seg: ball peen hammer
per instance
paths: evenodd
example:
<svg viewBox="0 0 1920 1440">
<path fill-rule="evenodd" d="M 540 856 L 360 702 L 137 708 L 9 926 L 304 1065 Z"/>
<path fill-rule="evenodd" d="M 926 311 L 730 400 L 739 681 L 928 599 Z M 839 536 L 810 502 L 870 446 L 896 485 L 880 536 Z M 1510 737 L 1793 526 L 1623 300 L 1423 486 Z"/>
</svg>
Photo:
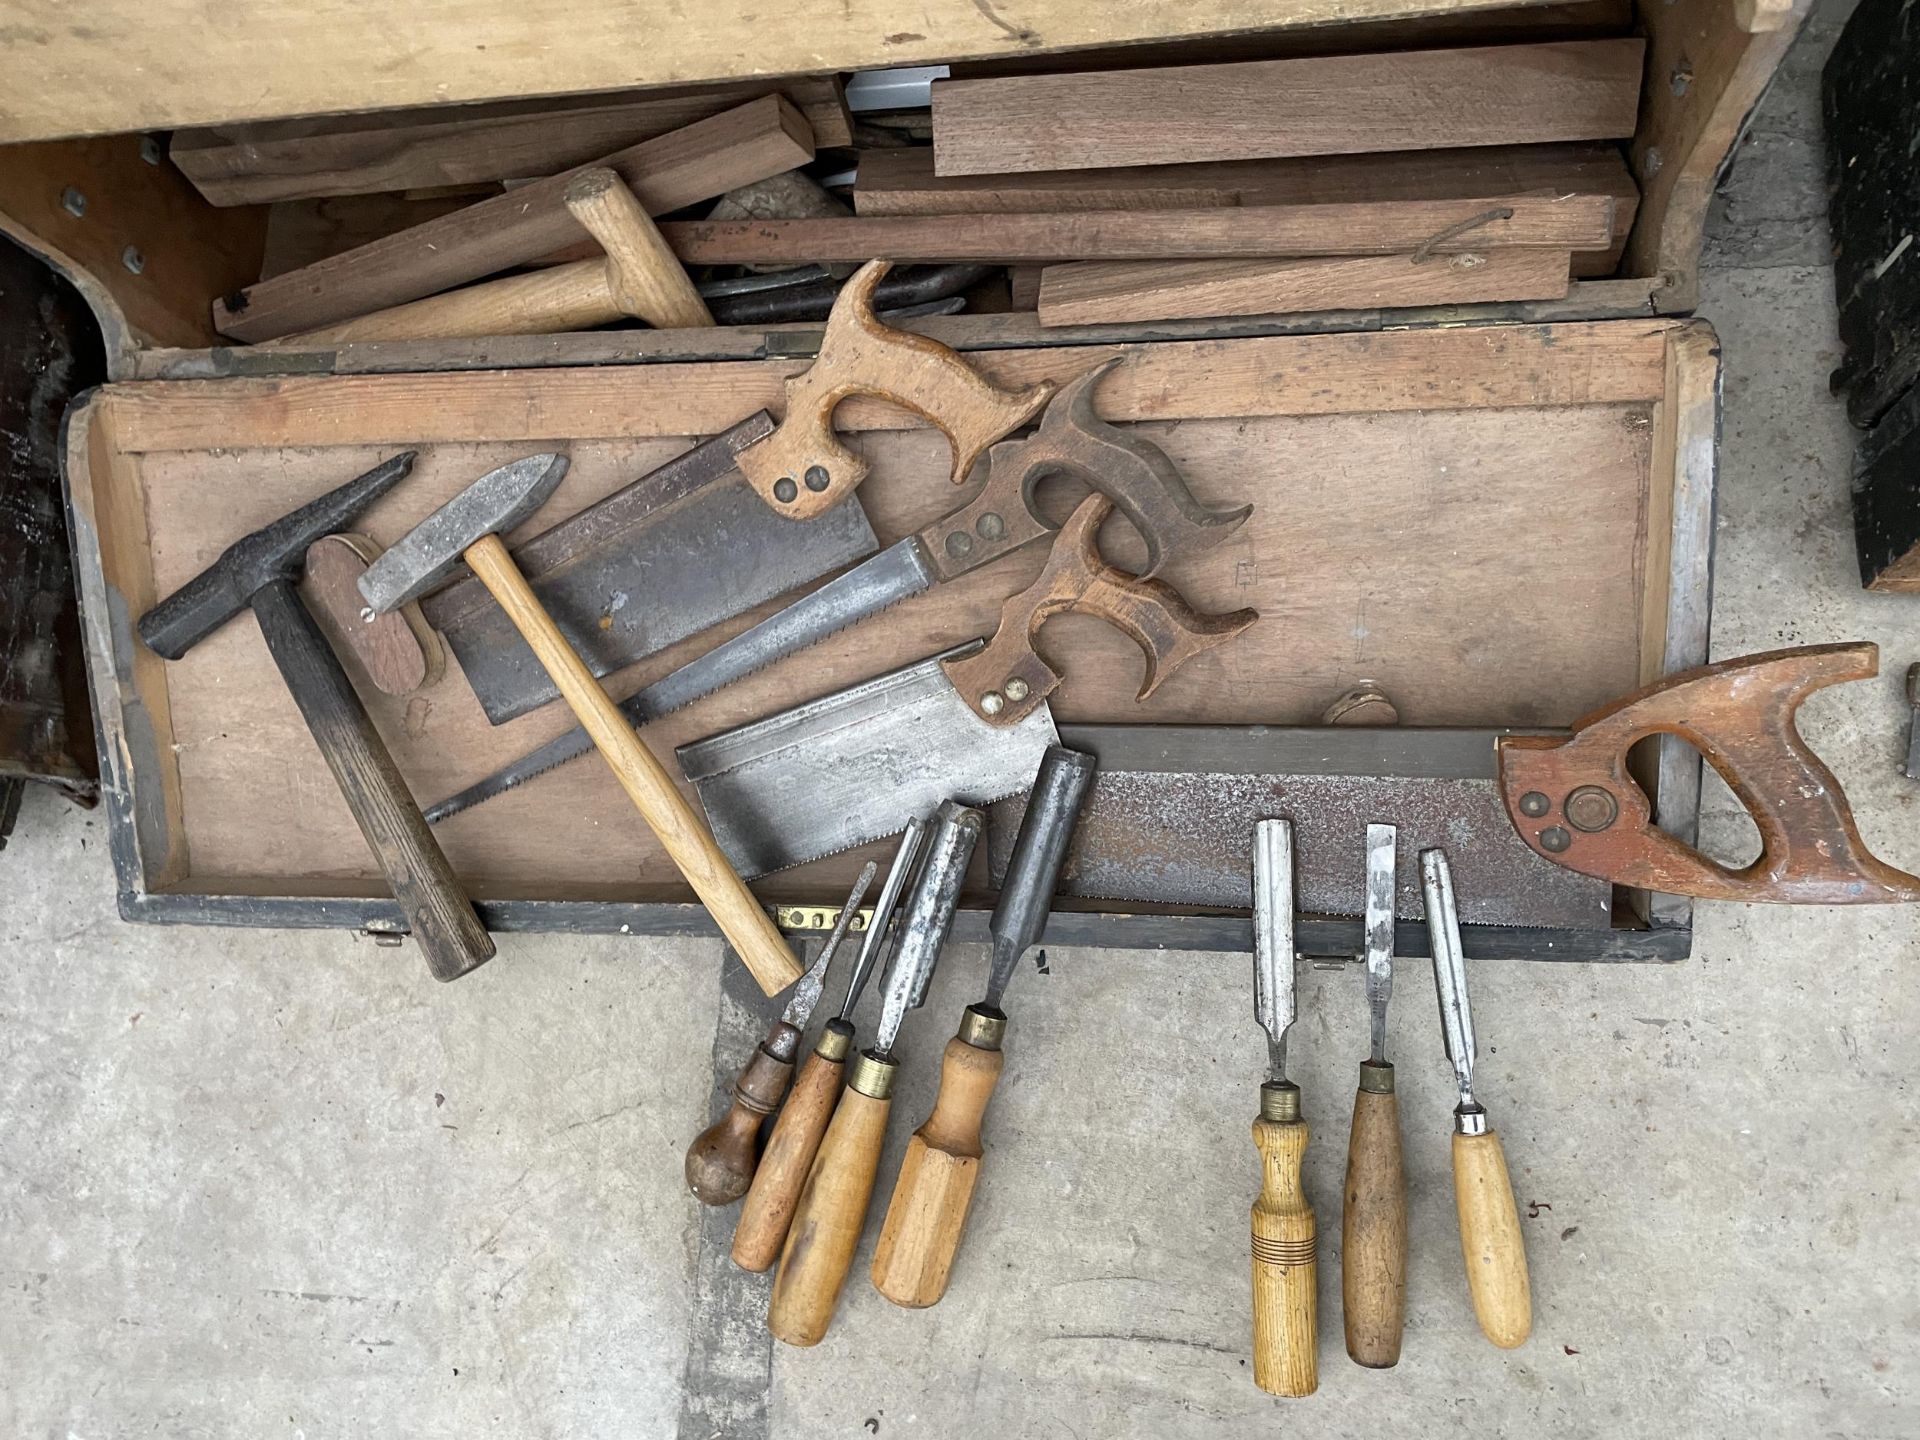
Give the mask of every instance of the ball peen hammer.
<svg viewBox="0 0 1920 1440">
<path fill-rule="evenodd" d="M 787 942 L 722 853 L 705 824 L 593 675 L 537 598 L 499 536 L 532 515 L 553 493 L 568 469 L 565 456 L 547 453 L 522 458 L 480 477 L 398 540 L 359 577 L 359 591 L 374 614 L 386 613 L 427 592 L 465 563 L 487 587 L 548 673 L 643 818 L 765 992 L 772 995 L 800 978 L 802 972 Z"/>
<path fill-rule="evenodd" d="M 340 530 L 410 473 L 415 453 L 406 451 L 231 544 L 212 565 L 141 617 L 137 628 L 144 643 L 165 659 L 176 660 L 242 610 L 251 609 L 274 659 L 436 978 L 452 981 L 493 956 L 495 947 L 420 812 L 364 705 L 295 588 L 309 546 L 321 537 Z"/>
</svg>

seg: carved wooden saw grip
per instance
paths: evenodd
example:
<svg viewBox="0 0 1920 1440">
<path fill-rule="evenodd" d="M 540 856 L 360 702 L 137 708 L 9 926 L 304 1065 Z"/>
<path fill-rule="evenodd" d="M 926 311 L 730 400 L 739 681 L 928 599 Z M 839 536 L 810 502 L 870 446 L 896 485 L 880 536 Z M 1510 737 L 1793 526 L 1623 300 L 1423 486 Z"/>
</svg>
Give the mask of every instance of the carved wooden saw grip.
<svg viewBox="0 0 1920 1440">
<path fill-rule="evenodd" d="M 871 394 L 919 414 L 945 433 L 954 448 L 954 483 L 962 483 L 984 449 L 1034 418 L 1054 391 L 1050 381 L 1008 393 L 983 378 L 952 350 L 929 338 L 880 325 L 871 308 L 872 291 L 891 266 L 877 259 L 864 265 L 840 290 L 828 318 L 817 360 L 804 372 L 788 381 L 786 416 L 771 436 L 741 452 L 736 463 L 762 499 L 780 514 L 798 520 L 811 519 L 847 497 L 867 476 L 869 465 L 839 441 L 832 431 L 832 413 L 840 401 L 854 394 Z"/>
<path fill-rule="evenodd" d="M 1035 635 L 1047 618 L 1070 610 L 1102 617 L 1135 641 L 1146 655 L 1147 669 L 1138 698 L 1144 700 L 1184 662 L 1233 638 L 1258 620 L 1257 612 L 1247 609 L 1215 614 L 1196 613 L 1174 588 L 1162 581 L 1140 579 L 1105 563 L 1097 552 L 1097 531 L 1114 504 L 1098 492 L 1086 498 L 1058 533 L 1047 563 L 1032 586 L 1007 601 L 995 636 L 982 650 L 962 658 L 942 661 L 946 674 L 975 713 L 992 725 L 1011 726 L 1035 710 L 1062 680 L 1034 648 Z"/>
</svg>

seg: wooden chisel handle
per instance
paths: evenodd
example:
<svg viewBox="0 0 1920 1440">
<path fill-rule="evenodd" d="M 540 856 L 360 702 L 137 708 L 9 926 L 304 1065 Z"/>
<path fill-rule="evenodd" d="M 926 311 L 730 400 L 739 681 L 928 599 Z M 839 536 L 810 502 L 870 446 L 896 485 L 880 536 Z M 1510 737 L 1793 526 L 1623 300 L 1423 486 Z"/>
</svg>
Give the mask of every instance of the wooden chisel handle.
<svg viewBox="0 0 1920 1440">
<path fill-rule="evenodd" d="M 839 1020 L 832 1021 L 804 1065 L 774 1126 L 738 1219 L 731 1251 L 734 1262 L 752 1273 L 764 1272 L 779 1258 L 801 1192 L 838 1098 L 852 1028 Z"/>
<path fill-rule="evenodd" d="M 1400 1130 L 1392 1065 L 1363 1061 L 1354 1107 L 1344 1194 L 1342 1283 L 1347 1354 L 1358 1364 L 1371 1368 L 1392 1368 L 1400 1356 L 1404 1326 L 1407 1249 L 1407 1215 Z"/>
<path fill-rule="evenodd" d="M 1295 1398 L 1317 1390 L 1317 1239 L 1315 1217 L 1302 1189 L 1301 1167 L 1309 1135 L 1308 1126 L 1299 1118 L 1297 1089 L 1270 1084 L 1262 1088 L 1262 1113 L 1253 1123 L 1253 1138 L 1263 1162 L 1263 1186 L 1251 1212 L 1254 1380 L 1262 1391 Z"/>
<path fill-rule="evenodd" d="M 501 606 L 548 673 L 651 830 L 715 920 L 722 933 L 767 995 L 776 994 L 799 978 L 803 971 L 768 913 L 762 908 L 719 848 L 708 828 L 553 622 L 497 535 L 486 535 L 465 551 L 463 557 Z"/>
<path fill-rule="evenodd" d="M 932 1306 L 943 1297 L 968 1216 L 983 1154 L 981 1122 L 1005 1063 L 1001 1047 L 1005 1017 L 970 1005 L 958 1034 L 946 1044 L 939 1088 L 931 1115 L 911 1138 L 887 1212 L 870 1271 L 876 1290 L 895 1304 L 913 1308 Z"/>
<path fill-rule="evenodd" d="M 1482 1330 L 1496 1346 L 1511 1349 L 1523 1344 L 1531 1332 L 1531 1299 L 1527 1261 L 1508 1169 L 1497 1133 L 1489 1129 L 1477 1134 L 1454 1133 L 1452 1158 L 1462 1250 L 1473 1307 Z"/>
<path fill-rule="evenodd" d="M 885 1133 L 896 1066 L 865 1053 L 858 1058 L 816 1154 L 787 1235 L 769 1306 L 769 1328 L 775 1338 L 791 1346 L 812 1346 L 825 1338 L 865 1223 Z"/>
<path fill-rule="evenodd" d="M 684 1163 L 688 1188 L 701 1203 L 712 1206 L 729 1204 L 746 1193 L 756 1172 L 761 1124 L 778 1106 L 795 1069 L 789 1057 L 797 1046 L 798 1032 L 784 1021 L 777 1021 L 767 1039 L 758 1046 L 734 1083 L 732 1100 L 727 1111 L 689 1146 Z"/>
</svg>

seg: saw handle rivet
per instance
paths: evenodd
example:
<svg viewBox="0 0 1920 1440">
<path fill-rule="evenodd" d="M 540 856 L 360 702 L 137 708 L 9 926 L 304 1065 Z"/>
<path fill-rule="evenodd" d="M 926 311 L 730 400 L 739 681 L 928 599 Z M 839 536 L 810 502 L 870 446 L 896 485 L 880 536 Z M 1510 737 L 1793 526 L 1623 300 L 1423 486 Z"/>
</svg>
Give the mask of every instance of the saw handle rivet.
<svg viewBox="0 0 1920 1440">
<path fill-rule="evenodd" d="M 1006 698 L 1016 703 L 1027 699 L 1031 692 L 1029 684 L 1021 678 L 1013 677 L 1007 680 L 1003 687 Z"/>
<path fill-rule="evenodd" d="M 1540 818 L 1546 815 L 1550 808 L 1550 801 L 1544 793 L 1537 791 L 1530 791 L 1522 795 L 1518 803 L 1521 813 L 1530 818 Z"/>
<path fill-rule="evenodd" d="M 979 707 L 982 712 L 990 716 L 999 714 L 1004 708 L 1006 701 L 1002 694 L 997 691 L 987 691 L 980 697 Z"/>
<path fill-rule="evenodd" d="M 1555 854 L 1565 851 L 1570 845 L 1571 837 L 1565 829 L 1555 826 L 1540 832 L 1538 839 L 1542 849 Z"/>
<path fill-rule="evenodd" d="M 957 530 L 948 534 L 945 541 L 945 548 L 949 556 L 956 559 L 963 559 L 971 553 L 974 543 L 972 537 L 964 531 Z"/>
<path fill-rule="evenodd" d="M 773 493 L 776 500 L 783 504 L 791 504 L 797 496 L 798 488 L 794 480 L 790 477 L 783 477 L 776 481 L 773 487 Z"/>
<path fill-rule="evenodd" d="M 804 482 L 808 490 L 815 493 L 823 493 L 830 485 L 830 473 L 825 467 L 818 465 L 809 466 L 804 475 Z"/>
<path fill-rule="evenodd" d="M 1566 798 L 1563 808 L 1569 822 L 1577 829 L 1591 833 L 1605 830 L 1613 824 L 1619 815 L 1618 802 L 1611 792 L 1600 786 L 1588 785 L 1576 788 Z"/>
<path fill-rule="evenodd" d="M 1006 527 L 1004 518 L 996 512 L 989 511 L 981 515 L 976 523 L 976 530 L 982 539 L 989 541 L 997 541 L 1005 535 Z"/>
</svg>

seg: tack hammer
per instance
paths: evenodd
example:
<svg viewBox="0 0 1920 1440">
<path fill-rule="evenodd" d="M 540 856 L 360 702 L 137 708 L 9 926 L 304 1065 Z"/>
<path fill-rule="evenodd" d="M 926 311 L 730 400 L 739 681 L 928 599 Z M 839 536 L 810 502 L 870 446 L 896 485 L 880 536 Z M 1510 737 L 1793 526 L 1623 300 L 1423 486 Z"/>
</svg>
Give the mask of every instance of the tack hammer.
<svg viewBox="0 0 1920 1440">
<path fill-rule="evenodd" d="M 322 536 L 339 530 L 410 473 L 415 453 L 405 452 L 230 545 L 210 567 L 142 616 L 137 628 L 146 645 L 167 660 L 176 660 L 244 608 L 251 608 L 270 651 L 435 976 L 442 981 L 459 978 L 492 957 L 496 949 L 407 788 L 396 765 L 342 667 L 294 587 L 309 546 Z"/>
</svg>

